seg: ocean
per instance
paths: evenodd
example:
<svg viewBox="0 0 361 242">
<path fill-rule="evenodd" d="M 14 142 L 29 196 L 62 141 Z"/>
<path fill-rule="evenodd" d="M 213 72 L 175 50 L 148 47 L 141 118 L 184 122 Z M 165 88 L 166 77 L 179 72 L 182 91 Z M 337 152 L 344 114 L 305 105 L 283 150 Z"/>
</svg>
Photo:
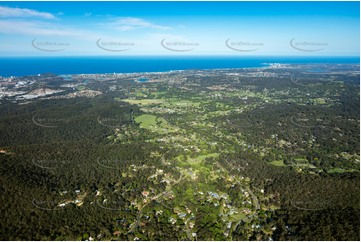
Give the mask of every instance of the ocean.
<svg viewBox="0 0 361 242">
<path fill-rule="evenodd" d="M 322 63 L 336 63 L 345 64 L 343 63 L 357 64 L 361 63 L 359 57 L 274 57 L 264 56 L 260 57 L 228 56 L 129 56 L 125 57 L 105 56 L 98 57 L 92 56 L 82 57 L 0 57 L 0 76 L 16 76 L 35 75 L 44 73 L 65 74 L 89 74 L 112 73 L 156 72 L 164 72 L 174 70 L 205 69 L 238 68 L 250 68 L 263 67 L 273 63 L 291 64 Z"/>
</svg>

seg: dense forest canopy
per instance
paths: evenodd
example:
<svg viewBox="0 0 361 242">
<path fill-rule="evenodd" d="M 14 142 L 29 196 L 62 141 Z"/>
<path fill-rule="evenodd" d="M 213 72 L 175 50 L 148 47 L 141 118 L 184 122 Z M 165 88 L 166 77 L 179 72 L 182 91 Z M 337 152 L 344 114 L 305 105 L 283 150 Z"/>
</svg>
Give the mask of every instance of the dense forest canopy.
<svg viewBox="0 0 361 242">
<path fill-rule="evenodd" d="M 209 70 L 195 70 L 159 73 L 150 73 L 87 75 L 72 75 L 71 79 L 52 74 L 11 78 L 0 81 L 0 88 L 5 93 L 0 100 L 0 240 L 360 240 L 360 220 L 359 131 L 360 130 L 359 65 L 321 65 L 323 72 L 315 73 L 308 71 L 320 66 L 311 64 L 245 69 Z"/>
</svg>

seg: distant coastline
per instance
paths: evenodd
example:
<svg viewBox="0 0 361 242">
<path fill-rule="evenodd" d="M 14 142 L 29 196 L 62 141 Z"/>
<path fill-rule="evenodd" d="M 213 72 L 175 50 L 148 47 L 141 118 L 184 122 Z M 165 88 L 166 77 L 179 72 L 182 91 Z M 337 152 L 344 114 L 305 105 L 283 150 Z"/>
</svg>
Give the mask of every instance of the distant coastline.
<svg viewBox="0 0 361 242">
<path fill-rule="evenodd" d="M 247 68 L 257 68 L 266 67 L 273 63 L 288 64 L 360 64 L 360 57 L 327 57 L 305 56 L 300 57 L 280 56 L 99 56 L 101 57 L 92 56 L 62 57 L 0 57 L 0 76 L 18 76 L 35 75 L 44 73 L 65 74 L 94 74 L 117 73 L 163 72 L 201 69 L 199 70 L 212 69 Z"/>
</svg>

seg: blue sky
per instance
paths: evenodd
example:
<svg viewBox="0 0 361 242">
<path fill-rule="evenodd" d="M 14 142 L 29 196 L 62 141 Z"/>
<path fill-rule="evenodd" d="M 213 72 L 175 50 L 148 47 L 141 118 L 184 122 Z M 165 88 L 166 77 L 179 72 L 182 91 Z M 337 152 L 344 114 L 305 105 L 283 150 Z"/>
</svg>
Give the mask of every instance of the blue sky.
<svg viewBox="0 0 361 242">
<path fill-rule="evenodd" d="M 0 56 L 22 56 L 117 55 L 235 55 L 239 56 L 276 55 L 301 56 L 359 56 L 360 36 L 360 2 L 0 2 Z"/>
</svg>

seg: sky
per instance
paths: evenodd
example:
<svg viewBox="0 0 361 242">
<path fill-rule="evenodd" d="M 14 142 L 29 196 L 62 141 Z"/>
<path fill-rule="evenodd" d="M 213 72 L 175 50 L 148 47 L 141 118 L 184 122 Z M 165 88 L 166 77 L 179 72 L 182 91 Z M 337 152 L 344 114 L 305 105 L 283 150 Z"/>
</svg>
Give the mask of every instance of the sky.
<svg viewBox="0 0 361 242">
<path fill-rule="evenodd" d="M 202 55 L 271 56 L 360 56 L 360 2 L 354 2 L 29 2 L 0 2 L 0 56 L 96 56 L 163 55 Z"/>
</svg>

